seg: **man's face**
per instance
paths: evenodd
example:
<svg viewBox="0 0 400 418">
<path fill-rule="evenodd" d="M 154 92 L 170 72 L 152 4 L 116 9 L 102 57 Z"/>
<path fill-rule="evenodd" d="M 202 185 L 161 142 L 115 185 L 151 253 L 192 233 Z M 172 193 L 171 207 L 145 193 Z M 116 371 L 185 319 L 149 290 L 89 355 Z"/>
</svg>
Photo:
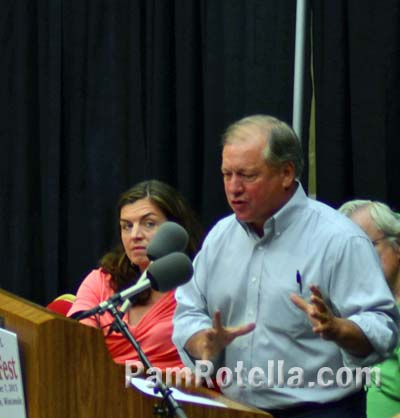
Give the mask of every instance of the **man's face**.
<svg viewBox="0 0 400 418">
<path fill-rule="evenodd" d="M 275 167 L 266 163 L 263 154 L 266 142 L 261 131 L 256 126 L 245 126 L 238 129 L 235 133 L 235 142 L 224 146 L 222 156 L 222 165 L 221 170 L 223 175 L 225 191 L 229 205 L 235 213 L 238 220 L 248 223 L 262 236 L 264 222 L 280 209 L 288 199 L 287 191 L 294 179 L 294 169 L 291 163 L 285 164 L 281 167 Z"/>
</svg>

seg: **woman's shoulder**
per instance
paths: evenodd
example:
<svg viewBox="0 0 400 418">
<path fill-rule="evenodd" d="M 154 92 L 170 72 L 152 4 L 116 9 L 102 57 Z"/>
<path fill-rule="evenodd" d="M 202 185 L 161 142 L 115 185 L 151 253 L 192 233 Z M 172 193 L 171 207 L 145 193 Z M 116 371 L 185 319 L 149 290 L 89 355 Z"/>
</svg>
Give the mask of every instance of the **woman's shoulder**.
<svg viewBox="0 0 400 418">
<path fill-rule="evenodd" d="M 97 268 L 88 273 L 86 277 L 82 281 L 80 288 L 92 288 L 109 289 L 110 287 L 110 283 L 111 275 L 100 268 Z"/>
<path fill-rule="evenodd" d="M 109 280 L 109 274 L 105 272 L 102 268 L 98 268 L 91 270 L 84 278 L 82 282 L 94 281 L 105 281 Z"/>
</svg>

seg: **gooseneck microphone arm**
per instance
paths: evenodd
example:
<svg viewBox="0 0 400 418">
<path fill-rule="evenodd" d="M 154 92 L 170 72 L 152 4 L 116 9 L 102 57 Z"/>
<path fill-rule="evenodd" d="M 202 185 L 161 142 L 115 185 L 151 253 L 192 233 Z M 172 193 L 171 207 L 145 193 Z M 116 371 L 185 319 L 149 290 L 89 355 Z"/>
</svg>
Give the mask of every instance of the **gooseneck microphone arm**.
<svg viewBox="0 0 400 418">
<path fill-rule="evenodd" d="M 140 344 L 137 342 L 131 333 L 126 323 L 122 319 L 114 305 L 109 310 L 115 319 L 114 323 L 117 329 L 122 333 L 135 349 L 137 353 L 145 368 L 148 369 L 153 368 L 149 360 L 141 348 Z M 168 416 L 171 418 L 175 416 L 179 418 L 187 418 L 185 413 L 179 404 L 175 399 L 172 394 L 170 389 L 165 385 L 163 381 L 157 378 L 156 383 L 154 390 L 160 392 L 163 398 L 166 402 L 168 407 Z M 160 416 L 164 416 L 164 411 L 160 412 Z M 155 411 L 155 415 L 159 415 L 159 413 Z"/>
<path fill-rule="evenodd" d="M 193 267 L 190 259 L 186 254 L 178 252 L 173 252 L 162 257 L 151 263 L 149 267 L 142 275 L 136 283 L 126 289 L 116 293 L 106 300 L 89 310 L 76 312 L 71 318 L 81 320 L 94 315 L 103 313 L 111 308 L 121 304 L 127 299 L 136 295 L 151 287 L 156 291 L 165 292 L 174 289 L 190 280 L 193 273 Z"/>
<path fill-rule="evenodd" d="M 167 256 L 180 253 L 180 251 L 184 251 L 188 243 L 189 239 L 187 232 L 182 226 L 174 222 L 168 221 L 161 224 L 160 228 L 150 242 L 147 251 L 147 257 L 157 265 L 149 267 L 150 275 L 150 282 L 143 283 L 149 274 L 146 270 L 139 279 L 137 285 L 133 286 L 125 291 L 115 294 L 107 300 L 102 302 L 97 306 L 85 311 L 76 312 L 70 317 L 77 320 L 81 320 L 95 315 L 104 313 L 111 305 L 115 306 L 120 304 L 128 298 L 140 293 L 150 287 L 154 287 L 154 283 L 151 282 L 153 278 L 151 274 L 151 268 L 156 269 L 157 273 L 157 281 L 159 276 L 163 285 L 167 284 L 171 290 L 175 281 L 174 277 L 167 274 L 172 272 L 170 267 L 174 268 L 173 259 L 165 260 Z M 166 273 L 159 270 L 166 267 L 169 270 Z M 182 260 L 178 260 L 179 265 L 182 265 Z M 130 291 L 132 292 L 128 297 L 126 293 Z M 165 259 L 160 263 L 157 261 L 163 259 Z M 184 265 L 188 264 L 185 259 Z M 178 283 L 176 286 L 183 283 Z"/>
<path fill-rule="evenodd" d="M 102 314 L 108 310 L 120 304 L 129 298 L 144 291 L 145 290 L 151 287 L 151 281 L 146 278 L 142 279 L 134 286 L 132 286 L 126 290 L 115 294 L 105 301 L 102 302 L 98 305 L 88 310 L 79 312 L 71 316 L 74 319 L 78 320 L 78 321 L 98 314 Z"/>
<path fill-rule="evenodd" d="M 182 285 L 190 279 L 193 273 L 193 267 L 190 259 L 184 254 L 179 252 L 175 252 L 160 258 L 152 263 L 146 273 L 150 280 L 154 289 L 163 292 L 174 289 L 179 285 Z M 122 319 L 115 306 L 111 306 L 109 310 L 114 317 L 113 326 L 122 333 L 135 349 L 145 368 L 149 370 L 152 366 L 149 360 L 131 333 L 127 324 Z M 168 408 L 168 417 L 172 418 L 175 416 L 179 418 L 186 418 L 186 415 L 181 407 L 174 398 L 170 389 L 166 386 L 162 380 L 156 378 L 156 385 L 154 390 L 160 392 Z M 164 410 L 159 408 L 154 411 L 154 415 L 164 416 Z M 124 291 L 127 297 L 131 296 L 129 289 Z"/>
<path fill-rule="evenodd" d="M 79 314 L 75 319 L 82 319 L 92 315 L 109 311 L 115 319 L 111 325 L 126 338 L 134 348 L 143 364 L 148 369 L 153 367 L 138 343 L 133 336 L 130 331 L 127 324 L 122 319 L 120 313 L 116 307 L 133 296 L 150 287 L 161 292 L 165 292 L 176 288 L 176 287 L 185 283 L 192 277 L 193 271 L 193 267 L 190 259 L 186 254 L 178 252 L 174 252 L 155 260 L 143 274 L 136 284 L 122 291 L 117 293 L 110 298 L 93 308 Z M 154 390 L 160 392 L 168 407 L 168 416 L 171 418 L 175 416 L 179 418 L 186 418 L 185 413 L 173 397 L 171 391 L 162 381 L 156 379 L 156 386 Z M 164 416 L 163 409 L 155 411 L 155 415 Z"/>
</svg>

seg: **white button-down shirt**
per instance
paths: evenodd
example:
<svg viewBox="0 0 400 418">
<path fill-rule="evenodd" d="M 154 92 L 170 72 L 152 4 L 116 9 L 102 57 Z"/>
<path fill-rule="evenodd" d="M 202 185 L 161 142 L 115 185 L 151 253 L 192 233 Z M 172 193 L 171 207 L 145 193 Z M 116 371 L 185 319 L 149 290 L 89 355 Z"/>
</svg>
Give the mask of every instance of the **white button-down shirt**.
<svg viewBox="0 0 400 418">
<path fill-rule="evenodd" d="M 225 394 L 235 399 L 263 408 L 282 408 L 305 401 L 322 402 L 339 399 L 356 390 L 356 381 L 345 387 L 335 382 L 327 387 L 322 387 L 318 380 L 318 371 L 323 367 L 330 367 L 333 374 L 325 374 L 323 382 L 333 379 L 340 368 L 346 366 L 353 368 L 373 364 L 396 347 L 399 316 L 394 300 L 384 278 L 376 252 L 366 235 L 351 221 L 328 206 L 307 198 L 300 184 L 295 194 L 283 208 L 264 224 L 264 235 L 261 239 L 232 215 L 220 221 L 209 233 L 194 263 L 195 271 L 193 279 L 176 291 L 178 305 L 175 314 L 173 339 L 184 361 L 190 366 L 190 360 L 183 348 L 188 339 L 199 330 L 211 327 L 214 312 L 220 309 L 224 326 L 237 326 L 252 322 L 257 323 L 254 331 L 236 339 L 224 350 L 216 367 L 225 366 L 232 370 L 234 379 L 231 385 L 222 389 Z M 349 319 L 358 324 L 376 351 L 366 358 L 355 357 L 342 350 L 334 342 L 323 340 L 313 332 L 308 317 L 291 302 L 290 293 L 297 293 L 307 300 L 311 294 L 309 284 L 316 284 L 336 315 Z M 287 378 L 300 367 L 304 378 L 301 387 L 289 387 Z M 240 360 L 243 380 L 239 382 L 234 371 Z M 270 383 L 259 384 L 263 372 Z M 253 379 L 253 384 L 248 384 L 249 376 Z"/>
</svg>

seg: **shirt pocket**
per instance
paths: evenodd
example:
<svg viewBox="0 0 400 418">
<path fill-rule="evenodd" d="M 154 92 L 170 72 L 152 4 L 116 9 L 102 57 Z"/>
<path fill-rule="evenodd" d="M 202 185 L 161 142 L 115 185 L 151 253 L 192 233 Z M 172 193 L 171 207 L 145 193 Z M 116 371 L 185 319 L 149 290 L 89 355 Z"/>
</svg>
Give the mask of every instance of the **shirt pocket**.
<svg viewBox="0 0 400 418">
<path fill-rule="evenodd" d="M 263 308 L 262 321 L 263 326 L 269 330 L 274 334 L 283 334 L 291 339 L 295 339 L 313 334 L 311 323 L 306 313 L 297 307 L 290 299 L 290 292 L 284 292 L 284 293 L 268 296 L 262 304 Z M 300 296 L 307 300 L 310 295 L 302 294 Z"/>
</svg>

